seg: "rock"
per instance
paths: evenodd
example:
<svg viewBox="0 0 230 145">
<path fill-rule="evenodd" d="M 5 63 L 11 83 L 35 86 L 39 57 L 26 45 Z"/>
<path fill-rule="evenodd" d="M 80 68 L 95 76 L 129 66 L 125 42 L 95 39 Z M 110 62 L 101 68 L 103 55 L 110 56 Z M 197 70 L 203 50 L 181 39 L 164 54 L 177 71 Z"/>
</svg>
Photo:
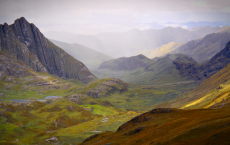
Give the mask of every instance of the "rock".
<svg viewBox="0 0 230 145">
<path fill-rule="evenodd" d="M 4 93 L 0 93 L 1 98 L 2 97 L 5 97 L 5 94 Z"/>
</svg>

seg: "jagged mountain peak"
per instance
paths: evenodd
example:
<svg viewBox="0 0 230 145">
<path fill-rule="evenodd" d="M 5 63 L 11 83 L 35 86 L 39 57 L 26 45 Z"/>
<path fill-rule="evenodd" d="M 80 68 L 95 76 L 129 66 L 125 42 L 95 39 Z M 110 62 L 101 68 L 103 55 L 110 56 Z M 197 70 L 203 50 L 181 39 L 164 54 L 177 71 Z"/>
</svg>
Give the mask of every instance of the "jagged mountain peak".
<svg viewBox="0 0 230 145">
<path fill-rule="evenodd" d="M 33 70 L 38 71 L 46 71 L 51 74 L 56 75 L 62 78 L 72 79 L 74 78 L 79 80 L 82 82 L 87 83 L 96 78 L 88 69 L 83 63 L 75 59 L 60 48 L 55 45 L 47 39 L 33 23 L 29 23 L 24 17 L 22 17 L 15 20 L 13 24 L 9 25 L 5 23 L 4 25 L 0 25 L 0 49 L 9 52 L 16 60 L 20 60 L 28 66 L 30 66 Z"/>
</svg>

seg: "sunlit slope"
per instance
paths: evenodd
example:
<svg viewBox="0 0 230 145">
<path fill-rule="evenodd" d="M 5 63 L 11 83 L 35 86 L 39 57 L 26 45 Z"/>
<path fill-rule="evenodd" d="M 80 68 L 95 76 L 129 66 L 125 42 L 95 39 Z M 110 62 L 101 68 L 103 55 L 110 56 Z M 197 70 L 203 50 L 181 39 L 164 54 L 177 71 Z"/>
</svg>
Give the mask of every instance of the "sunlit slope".
<svg viewBox="0 0 230 145">
<path fill-rule="evenodd" d="M 184 43 L 180 43 L 170 42 L 166 44 L 165 44 L 158 48 L 157 49 L 145 50 L 138 51 L 136 54 L 142 54 L 148 57 L 149 58 L 160 57 L 168 54 L 174 52 L 177 48 L 183 44 Z"/>
<path fill-rule="evenodd" d="M 109 56 L 102 53 L 96 51 L 92 49 L 76 43 L 75 44 L 71 44 L 54 40 L 49 40 L 52 42 L 56 45 L 63 49 L 64 50 L 69 54 L 75 58 L 75 59 L 79 60 L 85 64 L 89 69 L 97 69 L 102 62 L 105 61 L 112 59 L 113 58 Z"/>
<path fill-rule="evenodd" d="M 230 140 L 228 135 L 230 132 L 230 125 L 229 127 L 230 115 L 229 116 L 230 107 L 225 107 L 227 108 L 221 109 L 184 110 L 174 109 L 154 109 L 148 112 L 134 118 L 128 122 L 119 127 L 119 129 L 115 132 L 107 132 L 92 136 L 83 142 L 81 145 L 91 145 L 112 144 L 116 145 L 120 144 L 131 145 L 150 145 L 168 144 L 172 145 L 183 144 L 189 145 L 200 144 L 229 144 Z"/>
</svg>

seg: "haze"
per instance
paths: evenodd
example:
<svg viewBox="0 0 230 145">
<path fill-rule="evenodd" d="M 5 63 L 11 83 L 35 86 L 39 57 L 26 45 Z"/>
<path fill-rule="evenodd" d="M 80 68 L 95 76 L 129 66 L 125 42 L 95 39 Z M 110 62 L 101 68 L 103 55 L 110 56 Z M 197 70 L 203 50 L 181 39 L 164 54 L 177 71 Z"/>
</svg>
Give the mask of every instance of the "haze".
<svg viewBox="0 0 230 145">
<path fill-rule="evenodd" d="M 33 22 L 42 32 L 55 31 L 61 31 L 82 34 L 96 34 L 106 32 L 122 32 L 134 28 L 142 29 L 157 28 L 162 28 L 166 26 L 171 26 L 175 27 L 180 26 L 184 28 L 190 28 L 201 25 L 220 26 L 224 26 L 229 25 L 230 19 L 229 15 L 230 11 L 230 0 L 192 0 L 188 1 L 180 0 L 165 0 L 161 1 L 155 0 L 118 0 L 114 1 L 110 0 L 64 0 L 38 0 L 40 1 L 32 0 L 0 0 L 0 23 L 2 24 L 6 22 L 11 25 L 15 19 L 24 16 L 29 22 Z"/>
</svg>

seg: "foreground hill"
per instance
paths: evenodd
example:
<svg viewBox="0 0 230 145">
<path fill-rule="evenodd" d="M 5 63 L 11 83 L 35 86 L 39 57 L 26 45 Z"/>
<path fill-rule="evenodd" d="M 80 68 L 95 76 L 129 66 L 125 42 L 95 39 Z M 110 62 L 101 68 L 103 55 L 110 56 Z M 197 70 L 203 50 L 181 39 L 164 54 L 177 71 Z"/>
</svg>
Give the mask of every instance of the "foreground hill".
<svg viewBox="0 0 230 145">
<path fill-rule="evenodd" d="M 183 110 L 166 108 L 162 108 L 154 109 L 132 119 L 118 128 L 119 129 L 115 132 L 108 131 L 104 133 L 94 135 L 86 139 L 81 145 L 91 145 L 112 144 L 116 145 L 120 144 L 131 145 L 137 145 L 141 144 L 143 145 L 176 144 L 184 144 L 188 145 L 201 144 L 229 144 L 230 140 L 227 134 L 230 133 L 230 129 L 229 125 L 230 117 L 229 112 L 230 106 L 220 109 L 213 109 L 187 110 Z"/>
<path fill-rule="evenodd" d="M 9 58 L 14 59 L 13 63 L 18 63 L 16 65 L 22 64 L 29 67 L 35 71 L 43 72 L 47 72 L 53 75 L 56 75 L 62 78 L 73 79 L 77 79 L 85 83 L 87 83 L 97 78 L 87 69 L 87 68 L 83 63 L 75 59 L 60 48 L 55 45 L 47 39 L 44 36 L 34 24 L 30 24 L 25 18 L 21 17 L 20 19 L 15 20 L 14 24 L 10 25 L 4 23 L 4 25 L 0 25 L 0 39 L 1 37 L 0 47 L 1 55 L 3 55 L 5 59 L 0 63 L 4 65 L 2 65 L 1 70 L 5 74 L 14 75 L 12 67 L 16 67 L 12 65 L 12 63 L 7 63 Z"/>
<path fill-rule="evenodd" d="M 64 50 L 76 59 L 79 60 L 85 64 L 90 70 L 95 69 L 97 69 L 102 62 L 105 61 L 112 59 L 113 58 L 109 56 L 101 53 L 89 48 L 75 43 L 76 44 L 70 44 L 54 40 L 49 40 L 52 42 L 56 45 L 63 49 Z"/>
<path fill-rule="evenodd" d="M 155 49 L 170 42 L 180 43 L 189 41 L 203 37 L 208 34 L 216 32 L 226 27 L 216 27 L 212 29 L 204 27 L 198 30 L 193 31 L 181 28 L 166 27 L 161 29 L 153 29 L 145 30 L 133 29 L 125 32 L 119 33 L 104 33 L 96 35 L 85 35 L 73 34 L 61 32 L 49 32 L 45 33 L 48 38 L 60 41 L 72 43 L 77 43 L 86 46 L 95 50 L 102 53 L 106 54 L 115 58 L 127 56 L 132 56 L 136 54 L 144 49 L 149 50 Z"/>
</svg>

